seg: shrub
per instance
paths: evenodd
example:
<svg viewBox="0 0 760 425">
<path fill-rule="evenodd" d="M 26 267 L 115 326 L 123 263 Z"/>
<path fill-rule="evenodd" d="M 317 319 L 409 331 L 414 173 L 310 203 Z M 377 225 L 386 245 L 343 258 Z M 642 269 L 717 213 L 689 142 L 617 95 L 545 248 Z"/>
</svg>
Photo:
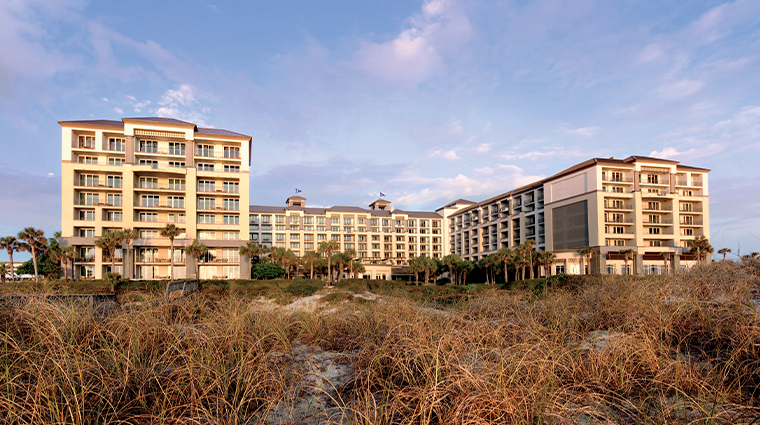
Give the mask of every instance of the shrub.
<svg viewBox="0 0 760 425">
<path fill-rule="evenodd" d="M 272 263 L 263 263 L 252 266 L 251 276 L 256 279 L 274 279 L 282 277 L 286 274 L 286 270 L 278 264 Z"/>
<path fill-rule="evenodd" d="M 283 290 L 288 293 L 299 296 L 308 296 L 313 294 L 323 287 L 321 282 L 317 281 L 297 280 L 299 281 L 294 281 L 288 284 Z"/>
</svg>

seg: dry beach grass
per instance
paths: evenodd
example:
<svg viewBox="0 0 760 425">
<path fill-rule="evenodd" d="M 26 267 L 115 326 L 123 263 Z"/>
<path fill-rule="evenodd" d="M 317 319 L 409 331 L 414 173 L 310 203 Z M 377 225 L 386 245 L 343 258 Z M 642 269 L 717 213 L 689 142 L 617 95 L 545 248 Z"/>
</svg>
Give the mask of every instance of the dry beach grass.
<svg viewBox="0 0 760 425">
<path fill-rule="evenodd" d="M 303 309 L 282 307 L 283 302 L 260 302 L 233 291 L 205 291 L 176 303 L 150 303 L 101 316 L 95 311 L 33 299 L 0 308 L 0 423 L 16 424 L 35 423 L 77 424 L 110 423 L 256 424 L 263 423 L 439 424 L 760 423 L 760 308 L 757 303 L 759 283 L 757 268 L 725 262 L 673 276 L 630 277 L 606 276 L 559 280 L 530 289 L 490 290 L 467 296 L 449 306 L 431 305 L 405 292 L 359 285 L 320 290 L 321 301 Z"/>
</svg>

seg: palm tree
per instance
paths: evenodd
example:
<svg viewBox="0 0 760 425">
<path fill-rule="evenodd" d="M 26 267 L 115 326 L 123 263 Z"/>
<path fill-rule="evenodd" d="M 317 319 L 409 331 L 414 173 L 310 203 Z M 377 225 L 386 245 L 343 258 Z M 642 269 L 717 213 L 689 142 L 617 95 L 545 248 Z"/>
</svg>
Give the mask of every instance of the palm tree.
<svg viewBox="0 0 760 425">
<path fill-rule="evenodd" d="M 127 257 L 129 258 L 130 268 L 134 268 L 134 262 L 135 258 L 134 253 L 134 247 L 130 248 L 135 241 L 139 238 L 139 231 L 136 229 L 126 228 L 128 229 L 124 229 L 120 232 L 123 241 L 126 242 L 127 250 Z M 133 270 L 127 270 L 126 264 L 126 260 L 124 263 L 124 277 L 130 280 L 133 274 Z"/>
<path fill-rule="evenodd" d="M 59 260 L 63 267 L 65 280 L 68 280 L 68 265 L 70 261 L 73 268 L 73 261 L 76 256 L 76 252 L 74 247 L 65 247 L 60 250 L 58 256 L 59 254 Z M 73 276 L 73 270 L 72 273 Z"/>
<path fill-rule="evenodd" d="M 298 266 L 300 263 L 298 258 L 292 250 L 288 249 L 283 259 L 283 264 L 286 269 L 287 275 L 287 279 L 290 279 L 290 272 L 292 267 L 296 267 L 295 273 L 299 272 L 298 271 Z"/>
<path fill-rule="evenodd" d="M 170 242 L 170 280 L 174 280 L 174 239 L 182 234 L 184 231 L 176 226 L 172 223 L 169 223 L 165 228 L 160 231 L 160 236 L 169 238 Z"/>
<path fill-rule="evenodd" d="M 520 279 L 525 281 L 525 270 L 527 266 L 527 260 L 526 256 L 527 252 L 526 252 L 524 244 L 522 244 L 517 246 L 515 250 L 515 254 L 512 261 L 516 270 L 520 269 L 521 273 L 520 274 Z"/>
<path fill-rule="evenodd" d="M 345 250 L 344 249 L 343 255 L 348 261 L 349 273 L 349 277 L 353 277 L 354 269 L 353 271 L 354 259 L 355 257 L 356 259 L 357 253 L 354 249 L 350 248 L 349 248 Z"/>
<path fill-rule="evenodd" d="M 420 257 L 413 257 L 415 258 L 411 258 L 408 262 L 408 272 L 414 273 L 415 277 L 415 284 L 419 286 L 419 274 L 422 270 Z"/>
<path fill-rule="evenodd" d="M 208 254 L 208 247 L 199 242 L 198 239 L 194 239 L 192 243 L 184 248 L 186 254 L 192 255 L 196 261 L 196 278 L 200 282 L 199 270 L 200 264 L 200 259 Z"/>
<path fill-rule="evenodd" d="M 530 279 L 534 279 L 533 260 L 533 256 L 532 252 L 534 251 L 534 246 L 537 242 L 533 239 L 528 239 L 524 244 L 526 248 L 528 264 L 530 273 Z"/>
<path fill-rule="evenodd" d="M 663 260 L 664 266 L 664 270 L 663 274 L 668 274 L 668 262 L 670 258 L 670 253 L 668 252 L 661 252 L 660 255 Z"/>
<path fill-rule="evenodd" d="M 550 269 L 556 258 L 556 254 L 550 251 L 544 251 L 540 253 L 540 259 L 539 263 L 544 269 L 545 277 L 549 277 L 550 273 Z"/>
<path fill-rule="evenodd" d="M 106 230 L 100 238 L 95 241 L 95 245 L 99 248 L 104 252 L 105 252 L 107 257 L 111 259 L 111 271 L 113 272 L 115 265 L 115 250 L 122 245 L 123 235 L 119 232 L 114 232 Z"/>
<path fill-rule="evenodd" d="M 43 254 L 45 251 L 47 243 L 47 238 L 44 237 L 44 231 L 36 229 L 32 227 L 28 227 L 19 233 L 17 237 L 20 243 L 18 251 L 27 251 L 31 253 L 32 257 L 35 274 L 35 281 L 39 282 L 37 258 L 39 254 Z"/>
<path fill-rule="evenodd" d="M 14 281 L 15 279 L 15 275 L 13 267 L 13 251 L 20 251 L 19 243 L 16 237 L 12 236 L 8 236 L 6 237 L 0 238 L 0 249 L 4 249 L 8 252 L 10 267 L 10 271 L 9 269 L 11 280 Z"/>
<path fill-rule="evenodd" d="M 580 270 L 581 274 L 585 274 L 585 265 L 588 264 L 590 272 L 590 264 L 591 256 L 594 251 L 594 248 L 586 246 L 577 251 L 583 261 L 584 264 L 581 265 Z M 587 259 L 589 261 L 586 263 Z"/>
<path fill-rule="evenodd" d="M 339 250 L 339 245 L 337 241 L 325 241 L 320 244 L 317 252 L 321 254 L 325 254 L 328 260 L 327 271 L 330 283 L 332 281 L 332 276 L 331 259 L 333 252 Z"/>
<path fill-rule="evenodd" d="M 239 254 L 245 258 L 247 258 L 247 263 L 250 271 L 250 266 L 255 252 L 257 252 L 258 248 L 258 244 L 255 242 L 247 242 L 247 244 L 240 247 L 239 250 Z"/>
<path fill-rule="evenodd" d="M 342 278 L 342 275 L 345 269 L 346 264 L 347 264 L 351 261 L 342 253 L 338 253 L 332 256 L 332 262 L 336 265 L 337 273 L 337 278 L 338 280 Z"/>
<path fill-rule="evenodd" d="M 622 250 L 618 252 L 624 256 L 625 268 L 626 273 L 624 274 L 631 274 L 628 265 L 629 260 L 632 260 L 634 256 L 634 251 L 631 249 L 625 249 L 627 250 Z"/>
<path fill-rule="evenodd" d="M 354 273 L 361 274 L 365 273 L 366 269 L 361 261 L 354 261 L 352 266 Z"/>
<path fill-rule="evenodd" d="M 505 247 L 500 249 L 496 254 L 503 265 L 504 271 L 504 284 L 508 283 L 508 266 L 513 260 L 515 256 L 515 252 L 510 249 Z"/>
<path fill-rule="evenodd" d="M 1 283 L 5 283 L 6 279 L 6 275 L 8 272 L 9 268 L 7 264 L 1 264 L 0 262 L 0 281 Z"/>
<path fill-rule="evenodd" d="M 691 248 L 696 251 L 698 261 L 703 261 L 707 254 L 713 252 L 713 248 L 710 244 L 708 239 L 704 235 L 700 235 L 695 237 L 691 244 Z"/>
<path fill-rule="evenodd" d="M 313 251 L 309 251 L 304 254 L 301 260 L 304 265 L 308 264 L 310 268 L 310 279 L 314 279 L 314 265 L 320 258 L 319 254 Z"/>
<path fill-rule="evenodd" d="M 473 270 L 475 266 L 473 262 L 469 260 L 464 260 L 466 261 L 462 261 L 459 265 L 459 269 L 462 273 L 462 285 L 466 285 L 466 280 L 467 274 Z"/>
<path fill-rule="evenodd" d="M 725 261 L 726 257 L 727 254 L 732 252 L 732 250 L 728 248 L 720 248 L 722 249 L 718 250 L 718 253 L 723 255 L 723 256 L 722 260 Z"/>
<path fill-rule="evenodd" d="M 462 261 L 458 255 L 454 254 L 450 254 L 442 257 L 442 265 L 448 268 L 449 273 L 449 277 L 452 284 L 455 284 L 454 270 L 457 264 Z M 411 259 L 410 262 L 411 264 Z"/>
</svg>

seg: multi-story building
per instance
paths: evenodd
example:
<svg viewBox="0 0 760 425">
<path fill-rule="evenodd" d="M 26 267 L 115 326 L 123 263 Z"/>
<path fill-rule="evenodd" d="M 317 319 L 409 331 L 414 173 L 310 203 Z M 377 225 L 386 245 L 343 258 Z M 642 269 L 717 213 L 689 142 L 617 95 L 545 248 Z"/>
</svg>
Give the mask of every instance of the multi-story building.
<svg viewBox="0 0 760 425">
<path fill-rule="evenodd" d="M 249 213 L 250 239 L 268 247 L 291 249 L 298 257 L 309 251 L 316 251 L 321 243 L 327 241 L 337 241 L 341 251 L 351 248 L 356 251 L 358 260 L 362 261 L 367 271 L 362 275 L 367 278 L 388 279 L 408 274 L 405 269 L 410 258 L 423 255 L 435 258 L 442 258 L 444 250 L 443 217 L 434 212 L 393 210 L 390 206 L 391 202 L 379 199 L 369 205 L 369 209 L 349 206 L 338 206 L 327 208 L 306 208 L 304 197 L 294 196 L 287 199 L 285 206 L 251 206 Z"/>
<path fill-rule="evenodd" d="M 393 210 L 387 200 L 379 199 L 366 208 L 344 206 L 309 208 L 301 196 L 288 197 L 285 206 L 248 206 L 251 137 L 231 131 L 198 127 L 192 123 L 166 118 L 125 118 L 120 121 L 104 120 L 62 121 L 62 243 L 76 247 L 75 276 L 99 277 L 110 270 L 112 262 L 94 243 L 106 230 L 137 229 L 140 237 L 131 245 L 134 254 L 121 259 L 123 250 L 116 250 L 115 271 L 135 279 L 169 277 L 171 257 L 175 258 L 174 277 L 195 275 L 195 259 L 186 257 L 183 248 L 196 238 L 209 248 L 209 255 L 201 261 L 200 278 L 248 276 L 249 265 L 240 258 L 238 248 L 249 239 L 266 246 L 290 249 L 299 256 L 317 249 L 322 241 L 337 241 L 341 250 L 354 249 L 371 279 L 405 275 L 409 259 L 423 255 L 439 258 L 452 253 L 474 262 L 505 247 L 512 248 L 533 239 L 536 249 L 558 254 L 552 273 L 581 273 L 578 249 L 587 245 L 596 249 L 586 271 L 597 273 L 661 273 L 666 263 L 673 269 L 684 266 L 683 260 L 694 261 L 686 250 L 695 236 L 709 235 L 708 170 L 662 159 L 634 156 L 622 160 L 594 158 L 549 177 L 480 202 L 458 199 L 433 212 Z M 175 251 L 170 253 L 169 240 L 160 236 L 160 230 L 171 222 L 184 231 L 175 241 Z M 631 248 L 635 253 L 631 268 L 619 251 Z"/>
<path fill-rule="evenodd" d="M 139 230 L 139 239 L 133 242 L 134 258 L 122 258 L 122 249 L 115 253 L 116 271 L 133 278 L 157 278 L 170 276 L 170 255 L 174 256 L 175 264 L 174 277 L 182 277 L 195 273 L 194 258 L 186 258 L 182 248 L 197 238 L 210 248 L 201 268 L 201 277 L 210 278 L 214 276 L 238 277 L 242 273 L 238 250 L 248 237 L 247 208 L 249 201 L 249 174 L 251 137 L 226 130 L 199 127 L 192 123 L 166 118 L 125 118 L 120 121 L 106 120 L 62 121 L 62 203 L 61 227 L 64 244 L 75 247 L 77 254 L 74 266 L 76 276 L 99 278 L 111 268 L 111 262 L 94 243 L 107 230 L 135 229 Z M 160 237 L 159 231 L 171 222 L 185 232 L 174 241 L 175 251 L 170 254 L 169 239 Z"/>
<path fill-rule="evenodd" d="M 708 169 L 682 165 L 677 161 L 635 156 L 623 160 L 595 158 L 576 165 L 555 175 L 477 203 L 463 200 L 456 201 L 438 210 L 445 218 L 447 253 L 457 254 L 466 259 L 476 261 L 503 248 L 513 248 L 531 239 L 535 241 L 535 248 L 540 251 L 551 251 L 557 254 L 557 261 L 553 267 L 552 273 L 579 273 L 582 262 L 576 250 L 587 245 L 596 250 L 585 270 L 594 273 L 663 273 L 666 262 L 671 269 L 686 267 L 686 261 L 694 261 L 693 255 L 687 254 L 689 245 L 698 235 L 709 236 Z M 633 261 L 627 263 L 619 251 L 629 249 L 635 251 Z"/>
</svg>

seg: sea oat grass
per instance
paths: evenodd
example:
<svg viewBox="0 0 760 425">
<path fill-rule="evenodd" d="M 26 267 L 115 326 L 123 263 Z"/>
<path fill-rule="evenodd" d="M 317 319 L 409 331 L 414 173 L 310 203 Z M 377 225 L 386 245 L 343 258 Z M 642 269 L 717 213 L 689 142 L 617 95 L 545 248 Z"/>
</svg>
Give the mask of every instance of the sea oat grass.
<svg viewBox="0 0 760 425">
<path fill-rule="evenodd" d="M 741 423 L 757 422 L 760 387 L 760 308 L 752 297 L 760 286 L 756 272 L 733 264 L 716 264 L 669 276 L 586 276 L 571 285 L 544 285 L 539 288 L 510 290 L 486 289 L 476 294 L 465 294 L 455 288 L 420 287 L 419 294 L 397 284 L 386 287 L 350 281 L 341 288 L 323 290 L 325 310 L 304 310 L 252 302 L 249 283 L 212 287 L 172 304 L 131 288 L 127 299 L 139 302 L 105 315 L 81 305 L 56 303 L 34 298 L 6 303 L 0 309 L 0 423 L 16 424 L 171 423 L 235 424 L 279 423 L 306 395 L 329 405 L 304 405 L 324 414 L 321 423 L 402 424 Z M 304 347 L 317 347 L 335 361 L 349 365 L 350 379 L 312 391 L 308 387 L 323 370 L 305 368 Z M 298 297 L 272 283 L 269 297 L 285 304 Z M 453 297 L 455 302 L 437 302 L 439 297 Z"/>
</svg>

